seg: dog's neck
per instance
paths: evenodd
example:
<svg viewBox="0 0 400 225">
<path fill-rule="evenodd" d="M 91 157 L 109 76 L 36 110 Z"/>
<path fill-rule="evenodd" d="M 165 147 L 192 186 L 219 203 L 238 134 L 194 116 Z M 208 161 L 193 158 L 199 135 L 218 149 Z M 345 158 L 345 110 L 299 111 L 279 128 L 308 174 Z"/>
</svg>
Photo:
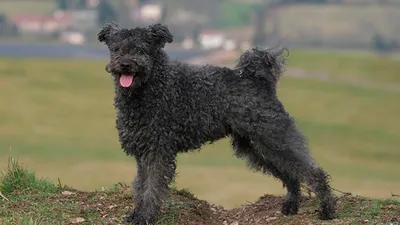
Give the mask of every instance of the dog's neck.
<svg viewBox="0 0 400 225">
<path fill-rule="evenodd" d="M 165 70 L 165 68 L 169 60 L 169 58 L 167 54 L 166 54 L 164 50 L 160 49 L 155 54 L 155 59 L 153 63 L 153 67 L 151 71 L 151 73 L 149 79 L 154 78 L 156 78 L 160 76 L 166 75 Z"/>
</svg>

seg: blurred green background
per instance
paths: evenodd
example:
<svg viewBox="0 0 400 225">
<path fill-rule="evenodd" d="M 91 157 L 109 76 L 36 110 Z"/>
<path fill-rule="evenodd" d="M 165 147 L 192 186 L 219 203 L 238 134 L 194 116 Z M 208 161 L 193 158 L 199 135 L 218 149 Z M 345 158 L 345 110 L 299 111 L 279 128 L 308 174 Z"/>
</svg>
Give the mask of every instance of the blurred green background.
<svg viewBox="0 0 400 225">
<path fill-rule="evenodd" d="M 110 78 L 103 69 L 106 61 L 19 59 L 2 58 L 0 62 L 0 100 L 3 104 L 0 110 L 0 146 L 1 152 L 0 167 L 5 167 L 9 155 L 16 156 L 39 175 L 48 177 L 55 181 L 60 178 L 63 183 L 87 190 L 108 187 L 119 181 L 130 182 L 135 174 L 134 160 L 125 156 L 119 147 L 114 126 L 115 112 L 112 104 L 113 92 Z M 304 51 L 292 51 L 289 60 L 289 68 L 303 69 L 312 73 L 313 77 L 283 77 L 278 92 L 287 109 L 298 121 L 300 127 L 309 139 L 312 155 L 332 176 L 333 187 L 365 196 L 384 197 L 390 194 L 390 190 L 400 190 L 399 170 L 400 120 L 399 114 L 400 84 L 399 73 L 400 65 L 397 59 L 387 59 L 369 55 L 345 53 L 329 53 L 322 51 Z M 206 145 L 200 153 L 190 153 L 179 157 L 177 183 L 179 187 L 187 187 L 200 197 L 225 206 L 235 206 L 247 200 L 253 200 L 265 193 L 284 193 L 281 184 L 277 181 L 249 171 L 245 166 L 244 162 L 234 157 L 228 140 L 223 140 L 211 145 Z"/>
<path fill-rule="evenodd" d="M 350 193 L 373 197 L 389 197 L 391 192 L 400 192 L 400 57 L 395 46 L 388 51 L 376 51 L 372 36 L 380 29 L 387 40 L 397 39 L 396 32 L 400 32 L 397 13 L 391 11 L 395 6 L 389 0 L 388 5 L 364 4 L 368 11 L 362 11 L 356 0 L 351 3 L 319 4 L 282 3 L 274 12 L 276 20 L 265 20 L 266 34 L 280 33 L 280 37 L 287 37 L 294 46 L 290 51 L 287 70 L 279 85 L 278 94 L 288 111 L 296 118 L 301 129 L 309 140 L 311 152 L 316 161 L 331 175 L 333 187 Z M 36 34 L 20 33 L 16 36 L 0 37 L 0 76 L 0 169 L 5 168 L 9 156 L 17 157 L 19 161 L 42 177 L 46 177 L 83 190 L 90 190 L 110 187 L 117 182 L 131 183 L 135 174 L 135 163 L 133 158 L 126 157 L 118 145 L 113 104 L 113 89 L 110 77 L 104 70 L 108 58 L 50 57 L 37 57 L 11 56 L 4 52 L 9 43 L 26 43 L 63 42 L 48 33 L 49 39 L 44 39 L 43 31 Z M 179 156 L 177 186 L 187 188 L 200 198 L 228 207 L 234 207 L 267 193 L 276 194 L 285 193 L 281 183 L 273 178 L 249 171 L 244 162 L 234 157 L 229 141 L 225 139 L 203 147 L 201 151 Z M 208 29 L 228 33 L 235 29 L 240 33 L 253 29 L 255 6 L 239 1 L 208 1 L 218 6 L 217 16 L 211 25 L 203 25 Z M 35 13 L 47 15 L 57 7 L 57 1 L 7 1 L 1 0 L 0 10 L 8 19 L 17 14 Z M 323 42 L 318 41 L 321 35 L 317 34 L 314 39 L 307 36 L 299 36 L 295 28 L 298 24 L 305 32 L 309 26 L 323 33 Z M 241 50 L 229 51 L 216 49 L 210 52 L 228 52 L 232 55 L 227 59 L 212 62 L 221 65 L 231 65 Z M 180 4 L 190 9 L 190 1 L 167 1 L 167 12 Z M 105 49 L 97 44 L 93 34 L 87 36 L 87 46 Z M 390 23 L 378 16 L 379 12 L 391 16 Z M 355 38 L 341 42 L 349 30 Z M 187 51 L 176 43 L 170 47 L 178 51 Z M 378 29 L 359 28 L 360 23 L 373 26 Z M 271 28 L 276 21 L 280 21 L 278 29 Z M 91 31 L 98 32 L 99 24 Z M 309 15 L 321 16 L 313 20 Z M 317 42 L 304 42 L 311 39 Z M 345 47 L 354 43 L 354 47 Z M 337 42 L 339 47 L 332 47 Z"/>
</svg>

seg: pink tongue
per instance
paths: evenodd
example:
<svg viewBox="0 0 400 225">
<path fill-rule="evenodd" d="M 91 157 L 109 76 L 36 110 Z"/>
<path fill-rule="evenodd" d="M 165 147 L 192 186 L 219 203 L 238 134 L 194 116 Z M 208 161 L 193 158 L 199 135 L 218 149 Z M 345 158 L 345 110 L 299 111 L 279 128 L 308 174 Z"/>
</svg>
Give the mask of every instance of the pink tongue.
<svg viewBox="0 0 400 225">
<path fill-rule="evenodd" d="M 120 83 L 122 87 L 127 87 L 131 86 L 133 79 L 133 75 L 131 74 L 127 75 L 121 75 L 120 79 Z"/>
</svg>

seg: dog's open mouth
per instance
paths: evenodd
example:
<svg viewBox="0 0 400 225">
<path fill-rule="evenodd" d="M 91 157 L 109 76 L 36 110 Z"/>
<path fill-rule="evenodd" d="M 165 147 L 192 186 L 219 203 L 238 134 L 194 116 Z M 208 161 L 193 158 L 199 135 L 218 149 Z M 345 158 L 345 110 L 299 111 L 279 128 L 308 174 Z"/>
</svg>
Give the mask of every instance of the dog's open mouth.
<svg viewBox="0 0 400 225">
<path fill-rule="evenodd" d="M 129 87 L 131 86 L 133 82 L 134 74 L 122 74 L 120 78 L 120 84 L 121 86 L 127 88 L 125 87 Z"/>
</svg>

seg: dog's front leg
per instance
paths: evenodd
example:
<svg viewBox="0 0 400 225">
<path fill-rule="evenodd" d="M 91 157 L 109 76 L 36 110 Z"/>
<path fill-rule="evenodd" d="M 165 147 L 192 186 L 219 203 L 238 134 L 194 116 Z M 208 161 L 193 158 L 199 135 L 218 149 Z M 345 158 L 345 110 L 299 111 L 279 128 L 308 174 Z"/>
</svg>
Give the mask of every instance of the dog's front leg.
<svg viewBox="0 0 400 225">
<path fill-rule="evenodd" d="M 164 152 L 161 151 L 157 152 L 151 152 L 141 157 L 138 165 L 138 175 L 135 180 L 134 184 L 134 188 L 137 193 L 135 198 L 136 204 L 135 208 L 132 214 L 127 217 L 128 222 L 135 225 L 144 225 L 153 224 L 159 212 L 163 202 L 168 197 L 169 186 L 175 175 L 176 164 L 175 159 L 175 155 L 167 154 Z"/>
<path fill-rule="evenodd" d="M 145 185 L 144 183 L 147 178 L 146 167 L 140 157 L 136 157 L 137 170 L 137 174 L 132 184 L 133 188 L 133 192 L 134 198 L 135 203 L 138 203 L 142 201 Z"/>
</svg>

